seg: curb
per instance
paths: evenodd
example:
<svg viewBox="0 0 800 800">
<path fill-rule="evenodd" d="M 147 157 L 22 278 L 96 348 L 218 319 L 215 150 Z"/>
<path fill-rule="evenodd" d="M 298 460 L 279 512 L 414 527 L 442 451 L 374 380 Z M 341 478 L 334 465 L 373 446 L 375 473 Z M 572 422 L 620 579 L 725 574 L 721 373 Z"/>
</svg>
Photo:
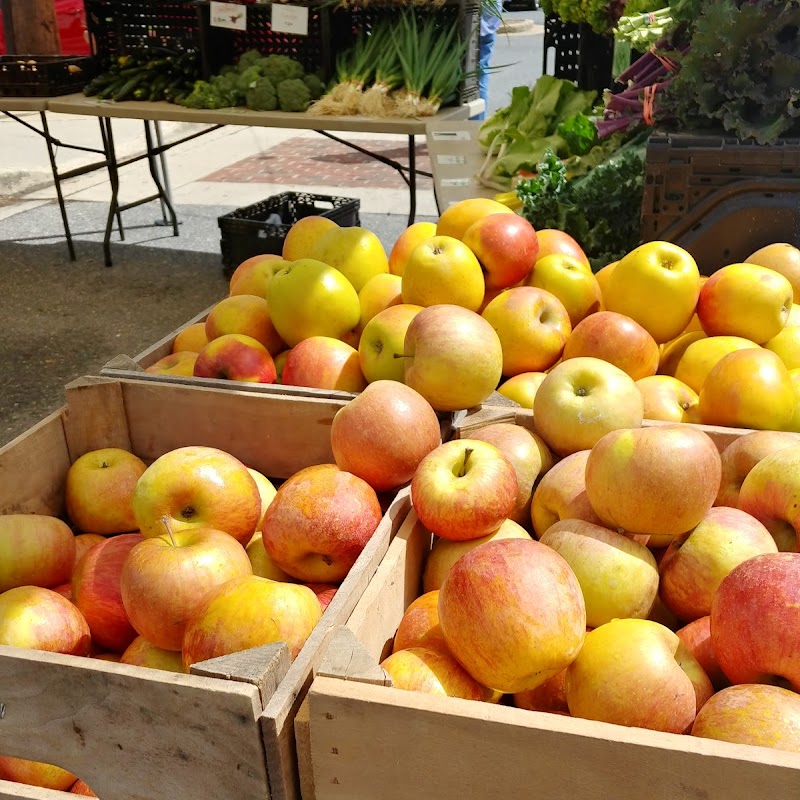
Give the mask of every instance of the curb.
<svg viewBox="0 0 800 800">
<path fill-rule="evenodd" d="M 533 32 L 537 27 L 537 23 L 532 19 L 521 19 L 519 20 L 503 20 L 498 30 L 498 34 L 516 34 Z"/>
</svg>

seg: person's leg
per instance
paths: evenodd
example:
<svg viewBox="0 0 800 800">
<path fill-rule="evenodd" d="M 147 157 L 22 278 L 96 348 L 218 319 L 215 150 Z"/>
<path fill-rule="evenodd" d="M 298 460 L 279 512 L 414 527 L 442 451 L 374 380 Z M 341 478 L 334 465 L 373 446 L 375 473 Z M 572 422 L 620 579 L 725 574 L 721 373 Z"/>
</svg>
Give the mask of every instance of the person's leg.
<svg viewBox="0 0 800 800">
<path fill-rule="evenodd" d="M 494 32 L 479 37 L 479 90 L 480 96 L 488 106 L 488 100 L 489 68 L 497 34 Z M 485 113 L 479 114 L 472 119 L 481 120 L 485 119 Z"/>
</svg>

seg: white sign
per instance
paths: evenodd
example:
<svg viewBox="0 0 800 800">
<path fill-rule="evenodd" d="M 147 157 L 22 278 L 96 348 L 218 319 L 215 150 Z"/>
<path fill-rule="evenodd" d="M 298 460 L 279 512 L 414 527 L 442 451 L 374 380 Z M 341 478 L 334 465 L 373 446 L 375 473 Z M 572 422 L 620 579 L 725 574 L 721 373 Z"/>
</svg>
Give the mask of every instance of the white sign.
<svg viewBox="0 0 800 800">
<path fill-rule="evenodd" d="M 231 3 L 219 2 L 212 0 L 210 4 L 210 22 L 211 26 L 244 31 L 247 29 L 247 23 L 246 6 Z"/>
<path fill-rule="evenodd" d="M 463 155 L 441 154 L 437 156 L 437 163 L 440 165 L 462 165 L 466 164 L 466 157 Z"/>
<path fill-rule="evenodd" d="M 432 131 L 432 136 L 435 141 L 450 141 L 454 140 L 461 141 L 467 141 L 471 140 L 471 135 L 469 131 L 461 130 L 459 131 Z"/>
<path fill-rule="evenodd" d="M 471 185 L 471 179 L 467 177 L 462 178 L 444 178 L 440 181 L 442 186 L 457 187 L 465 187 Z"/>
<path fill-rule="evenodd" d="M 307 36 L 309 23 L 309 8 L 289 5 L 282 3 L 272 3 L 271 27 L 272 31 L 282 33 L 287 33 L 300 36 Z"/>
</svg>

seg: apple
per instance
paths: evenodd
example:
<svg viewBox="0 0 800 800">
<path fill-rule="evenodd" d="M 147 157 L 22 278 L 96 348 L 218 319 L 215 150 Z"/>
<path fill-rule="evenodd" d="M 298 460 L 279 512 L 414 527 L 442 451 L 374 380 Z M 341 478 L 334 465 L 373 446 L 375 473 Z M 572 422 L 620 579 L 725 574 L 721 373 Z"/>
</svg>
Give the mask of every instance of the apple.
<svg viewBox="0 0 800 800">
<path fill-rule="evenodd" d="M 779 333 L 786 324 L 793 301 L 793 289 L 788 279 L 773 270 L 751 264 L 741 263 L 728 266 L 716 271 L 702 287 L 697 305 L 697 313 L 704 331 L 710 336 L 732 335 L 748 339 L 759 344 L 763 344 Z"/>
<path fill-rule="evenodd" d="M 184 669 L 188 670 L 192 664 L 260 646 L 280 642 L 286 642 L 292 659 L 296 658 L 322 614 L 321 606 L 313 590 L 298 584 L 278 582 L 255 576 L 249 576 L 227 582 L 207 595 L 204 603 L 187 624 L 182 651 Z"/>
<path fill-rule="evenodd" d="M 526 372 L 514 376 L 503 382 L 499 388 L 497 389 L 498 393 L 519 404 L 523 408 L 532 409 L 536 393 L 544 380 L 547 373 L 543 372 Z"/>
<path fill-rule="evenodd" d="M 601 290 L 601 296 L 604 296 L 609 281 L 614 268 L 618 262 L 616 261 L 607 264 L 595 273 L 595 277 L 597 280 Z M 603 309 L 605 306 L 605 302 L 603 299 Z"/>
<path fill-rule="evenodd" d="M 271 481 L 265 476 L 252 468 L 248 468 L 248 471 L 255 481 L 258 489 L 261 503 L 261 515 L 255 529 L 260 530 L 266 510 L 274 498 L 277 491 Z"/>
<path fill-rule="evenodd" d="M 97 534 L 80 534 L 75 537 L 75 551 L 76 553 L 73 567 L 73 571 L 85 553 L 94 546 L 105 541 L 107 537 Z"/>
<path fill-rule="evenodd" d="M 422 524 L 436 535 L 452 541 L 473 540 L 496 531 L 515 509 L 519 490 L 515 469 L 503 453 L 491 444 L 473 439 L 459 439 L 442 444 L 423 459 L 414 474 L 411 484 L 412 503 Z"/>
<path fill-rule="evenodd" d="M 277 374 L 274 362 L 267 348 L 253 338 L 240 334 L 227 334 L 210 341 L 198 355 L 194 365 L 194 377 L 222 379 L 269 384 L 276 382 Z"/>
<path fill-rule="evenodd" d="M 637 380 L 636 384 L 643 398 L 644 410 L 643 415 L 646 420 L 658 420 L 676 423 L 697 421 L 699 413 L 699 397 L 693 390 L 674 377 L 667 375 L 654 375 Z"/>
<path fill-rule="evenodd" d="M 86 783 L 81 780 L 77 780 L 75 784 L 71 788 L 69 793 L 82 796 L 97 797 L 96 795 Z"/>
<path fill-rule="evenodd" d="M 309 467 L 299 471 L 282 484 L 268 510 L 262 526 L 262 540 L 267 552 L 278 567 L 302 582 L 338 583 L 343 580 L 379 524 L 382 516 L 380 504 L 374 490 L 363 480 L 330 464 Z"/>
<path fill-rule="evenodd" d="M 441 444 L 441 428 L 436 414 L 426 400 L 414 389 L 393 381 L 378 381 L 367 386 L 361 394 L 337 411 L 331 427 L 331 446 L 335 461 L 340 469 L 358 476 L 379 492 L 397 488 L 409 482 L 421 461 Z"/>
<path fill-rule="evenodd" d="M 702 668 L 674 632 L 654 621 L 637 619 L 616 619 L 588 633 L 580 653 L 567 669 L 566 693 L 570 714 L 575 717 L 680 734 L 688 732 L 698 712 L 713 693 L 713 688 Z"/>
<path fill-rule="evenodd" d="M 539 478 L 553 466 L 554 460 L 552 454 L 540 437 L 521 426 L 508 423 L 497 423 L 479 429 L 469 434 L 471 439 L 486 442 L 494 446 L 506 456 L 516 473 L 518 492 L 515 506 L 508 518 L 522 525 L 529 525 L 531 518 L 531 500 L 534 487 Z"/>
<path fill-rule="evenodd" d="M 660 350 L 659 366 L 657 372 L 662 375 L 674 376 L 678 365 L 684 354 L 690 345 L 699 340 L 707 338 L 704 332 L 702 330 L 683 333 L 674 339 L 661 345 Z"/>
<path fill-rule="evenodd" d="M 69 600 L 53 590 L 34 586 L 20 586 L 0 593 L 0 645 L 84 656 L 90 652 L 91 641 L 89 625 L 83 615 Z"/>
<path fill-rule="evenodd" d="M 160 536 L 165 532 L 162 518 L 166 517 L 173 532 L 194 528 L 214 528 L 228 533 L 244 546 L 251 540 L 261 514 L 261 499 L 257 484 L 245 465 L 233 456 L 213 447 L 190 446 L 172 450 L 161 456 L 149 466 L 136 485 L 132 500 L 135 517 L 142 535 L 146 537 Z"/>
<path fill-rule="evenodd" d="M 36 514 L 0 514 L 0 593 L 16 587 L 30 585 L 51 588 L 68 581 L 71 577 L 76 555 L 75 538 L 70 528 L 62 521 L 54 517 Z"/>
<path fill-rule="evenodd" d="M 702 521 L 687 535 L 672 541 L 660 564 L 662 600 L 681 620 L 691 621 L 710 614 L 713 599 L 722 581 L 736 566 L 758 555 L 777 552 L 777 547 L 768 530 L 755 518 L 735 508 L 717 507 L 711 509 Z"/>
<path fill-rule="evenodd" d="M 559 299 L 548 291 L 532 287 L 516 287 L 502 293 L 489 303 L 481 315 L 497 333 L 502 346 L 503 358 L 502 374 L 509 377 L 522 373 L 543 371 L 549 368 L 559 359 L 572 329 L 568 313 Z"/>
<path fill-rule="evenodd" d="M 405 362 L 399 357 L 403 354 L 406 332 L 415 316 L 422 310 L 422 306 L 402 304 L 396 306 L 392 306 L 378 313 L 365 325 L 358 344 L 359 358 L 362 372 L 367 381 L 371 383 L 380 380 L 392 380 L 402 383 L 404 379 Z"/>
<path fill-rule="evenodd" d="M 132 549 L 123 567 L 120 579 L 121 598 L 128 618 L 136 631 L 155 646 L 167 650 L 180 651 L 187 621 L 195 614 L 207 593 L 229 581 L 253 574 L 251 563 L 242 545 L 226 533 L 209 528 L 193 528 L 172 532 L 165 517 L 166 535 L 145 539 Z"/>
<path fill-rule="evenodd" d="M 560 300 L 569 315 L 571 326 L 575 327 L 583 320 L 601 310 L 602 300 L 602 293 L 598 282 L 591 270 L 580 260 L 570 256 L 561 254 L 553 254 L 539 259 L 526 281 L 527 285 L 549 291 Z"/>
<path fill-rule="evenodd" d="M 208 342 L 205 330 L 205 322 L 199 322 L 189 325 L 178 332 L 172 346 L 172 353 L 175 354 L 181 352 L 192 352 L 199 353 Z"/>
<path fill-rule="evenodd" d="M 552 713 L 569 716 L 569 710 L 566 698 L 566 669 L 531 690 L 527 690 L 513 695 L 514 706 L 526 710 Z"/>
<path fill-rule="evenodd" d="M 338 586 L 333 584 L 317 583 L 306 583 L 304 585 L 311 589 L 316 595 L 322 609 L 323 613 L 333 599 L 338 590 Z"/>
<path fill-rule="evenodd" d="M 426 647 L 441 650 L 447 650 L 439 622 L 438 605 L 439 591 L 435 590 L 426 593 L 415 599 L 407 608 L 401 620 L 394 638 L 392 653 L 415 647 Z"/>
<path fill-rule="evenodd" d="M 745 259 L 746 263 L 756 265 L 767 268 L 779 273 L 788 279 L 793 288 L 793 300 L 795 304 L 800 303 L 800 249 L 788 243 L 774 243 L 760 249 Z"/>
<path fill-rule="evenodd" d="M 777 354 L 781 359 L 789 370 L 800 368 L 800 327 L 794 326 L 785 328 L 765 343 L 764 347 Z"/>
<path fill-rule="evenodd" d="M 206 320 L 206 335 L 210 341 L 228 334 L 240 334 L 254 339 L 263 345 L 273 357 L 286 348 L 272 322 L 266 299 L 258 296 L 242 294 L 227 297 L 216 304 L 211 310 Z"/>
<path fill-rule="evenodd" d="M 534 540 L 507 539 L 487 543 L 468 552 L 453 565 L 440 589 L 439 602 L 440 623 L 448 648 L 467 671 L 482 684 L 498 691 L 513 693 L 534 688 L 563 670 L 576 658 L 583 643 L 586 627 L 586 611 L 579 583 L 565 560 L 553 550 Z"/>
<path fill-rule="evenodd" d="M 272 254 L 265 254 L 251 257 L 240 264 L 233 273 L 229 281 L 229 295 L 253 295 L 264 298 L 266 294 L 268 283 L 277 271 L 283 268 L 289 262 L 278 255 Z"/>
<path fill-rule="evenodd" d="M 583 263 L 586 267 L 590 267 L 590 263 L 579 243 L 574 238 L 562 231 L 555 229 L 542 229 L 537 231 L 537 236 L 539 243 L 539 253 L 538 258 L 542 259 L 553 254 L 567 255 Z"/>
<path fill-rule="evenodd" d="M 736 567 L 722 581 L 714 598 L 711 610 L 711 634 L 714 650 L 721 668 L 733 684 L 761 683 L 780 685 L 800 691 L 800 553 L 781 552 L 755 556 Z"/>
<path fill-rule="evenodd" d="M 795 396 L 795 401 L 792 418 L 787 426 L 787 431 L 796 432 L 800 432 L 800 368 L 789 370 L 790 379 Z"/>
<path fill-rule="evenodd" d="M 69 468 L 66 479 L 65 496 L 67 515 L 78 528 L 86 533 L 113 534 L 135 531 L 138 527 L 131 506 L 131 498 L 136 484 L 147 467 L 143 461 L 128 451 L 118 448 L 105 448 L 88 452 L 78 458 Z"/>
<path fill-rule="evenodd" d="M 179 351 L 165 356 L 144 369 L 145 372 L 152 374 L 160 374 L 187 377 L 194 377 L 194 367 L 197 359 L 198 353 L 189 351 Z"/>
<path fill-rule="evenodd" d="M 524 218 L 515 214 L 497 213 L 479 218 L 466 230 L 462 238 L 463 243 L 470 248 L 477 258 L 484 272 L 486 289 L 490 290 L 511 287 L 523 280 L 528 276 L 537 260 L 539 249 L 536 232 L 531 224 Z"/>
<path fill-rule="evenodd" d="M 498 385 L 502 373 L 503 353 L 500 340 L 488 322 L 477 314 L 455 305 L 441 305 L 424 309 L 415 316 L 407 330 L 402 358 L 405 364 L 404 383 L 419 392 L 436 411 L 455 411 L 478 406 L 488 398 Z"/>
<path fill-rule="evenodd" d="M 537 431 L 552 450 L 562 456 L 592 448 L 600 439 L 611 431 L 640 427 L 643 419 L 643 399 L 633 379 L 620 369 L 607 362 L 592 357 L 578 357 L 562 362 L 551 371 L 542 383 L 535 397 L 533 411 Z"/>
<path fill-rule="evenodd" d="M 776 686 L 754 685 L 746 684 L 725 688 L 709 700 L 697 716 L 691 731 L 693 736 L 741 744 L 765 747 L 793 752 L 800 752 L 800 696 L 793 692 Z"/>
<path fill-rule="evenodd" d="M 404 231 L 396 241 L 391 251 L 388 259 L 389 269 L 392 274 L 402 277 L 410 255 L 417 245 L 436 235 L 436 224 L 429 222 L 418 222 L 413 224 Z"/>
<path fill-rule="evenodd" d="M 337 339 L 323 336 L 314 336 L 304 340 L 292 348 L 286 360 L 281 382 L 285 385 L 358 393 L 368 385 L 361 371 L 358 352 L 351 346 Z"/>
<path fill-rule="evenodd" d="M 673 243 L 654 241 L 639 246 L 621 259 L 616 265 L 609 279 L 603 296 L 606 309 L 629 316 L 646 329 L 658 344 L 672 340 L 680 334 L 689 323 L 696 307 L 700 290 L 700 275 L 695 261 L 687 251 Z"/>
<path fill-rule="evenodd" d="M 119 659 L 120 663 L 179 673 L 185 672 L 179 647 L 177 652 L 173 649 L 161 649 L 147 640 L 142 636 L 138 636 L 127 648 Z"/>
<path fill-rule="evenodd" d="M 730 684 L 721 669 L 715 655 L 711 638 L 710 614 L 693 621 L 676 631 L 677 635 L 699 663 L 710 679 L 714 688 L 719 690 Z"/>
<path fill-rule="evenodd" d="M 0 756 L 0 779 L 26 785 L 39 787 L 56 791 L 66 792 L 77 780 L 76 776 L 57 766 L 49 764 L 4 756 Z M 21 797 L 34 795 L 18 795 Z"/>
<path fill-rule="evenodd" d="M 450 304 L 463 307 L 474 312 L 480 308 L 485 292 L 484 278 L 479 261 L 467 245 L 452 237 L 436 236 L 422 242 L 411 252 L 402 277 L 402 302 L 427 307 L 443 304 Z"/>
<path fill-rule="evenodd" d="M 553 525 L 562 520 L 569 519 L 579 519 L 592 523 L 601 524 L 601 520 L 591 507 L 586 490 L 585 475 L 590 450 L 586 449 L 570 455 L 559 461 L 544 475 L 533 493 L 531 509 L 532 525 L 538 539 Z"/>
<path fill-rule="evenodd" d="M 341 272 L 353 286 L 356 292 L 360 292 L 366 283 L 376 275 L 389 272 L 388 260 L 380 239 L 372 232 L 357 226 L 337 227 L 323 233 L 316 242 L 309 257 L 336 268 Z"/>
<path fill-rule="evenodd" d="M 318 242 L 324 234 L 338 227 L 337 223 L 328 218 L 317 215 L 309 215 L 300 219 L 292 225 L 283 242 L 282 253 L 283 260 L 290 262 L 312 257 Z"/>
<path fill-rule="evenodd" d="M 567 340 L 562 357 L 564 361 L 578 357 L 591 357 L 600 359 L 612 364 L 626 373 L 635 381 L 655 375 L 659 364 L 659 347 L 646 330 L 636 322 L 628 317 L 614 312 L 602 311 L 590 315 L 578 323 Z"/>
<path fill-rule="evenodd" d="M 138 634 L 130 622 L 122 600 L 121 577 L 124 565 L 132 549 L 145 539 L 139 533 L 118 535 L 99 544 L 89 550 L 77 565 L 72 578 L 73 601 L 88 623 L 93 643 L 104 650 L 122 653 Z"/>
<path fill-rule="evenodd" d="M 522 539 L 531 539 L 530 534 L 519 524 L 507 518 L 496 531 L 480 538 L 466 541 L 454 541 L 438 538 L 434 542 L 426 561 L 423 576 L 423 591 L 428 593 L 440 589 L 445 578 L 452 567 L 463 555 L 481 545 L 496 540 L 517 538 Z"/>
<path fill-rule="evenodd" d="M 616 618 L 631 618 L 646 619 L 651 611 L 659 588 L 659 574 L 655 559 L 647 547 L 621 534 L 582 520 L 571 519 L 555 523 L 540 538 L 541 543 L 550 547 L 563 557 L 575 574 L 582 590 L 585 603 L 587 626 L 596 628 Z"/>
<path fill-rule="evenodd" d="M 342 273 L 334 267 L 313 259 L 301 259 L 290 264 L 275 274 L 268 287 L 267 299 L 273 323 L 281 338 L 290 347 L 311 336 L 327 336 L 340 339 L 358 326 L 361 312 L 357 291 Z"/>
<path fill-rule="evenodd" d="M 256 533 L 246 548 L 246 552 L 250 561 L 253 574 L 271 580 L 287 582 L 295 582 L 294 578 L 275 565 L 268 553 L 267 553 L 263 544 L 261 533 Z"/>
<path fill-rule="evenodd" d="M 398 689 L 485 702 L 497 703 L 501 695 L 492 691 L 475 680 L 453 657 L 446 649 L 435 649 L 429 646 L 420 646 L 396 651 L 381 662 L 381 666 L 391 678 L 393 686 Z"/>
<path fill-rule="evenodd" d="M 726 447 L 721 454 L 722 473 L 720 489 L 714 505 L 723 506 L 738 507 L 740 490 L 744 481 L 752 469 L 769 455 L 782 449 L 800 445 L 800 437 L 787 432 L 773 431 L 755 431 L 739 437 Z"/>
<path fill-rule="evenodd" d="M 497 214 L 515 214 L 510 208 L 499 202 L 486 198 L 472 198 L 457 202 L 445 209 L 439 218 L 436 227 L 436 234 L 440 236 L 445 235 L 461 240 L 472 225 L 481 218 Z"/>
<path fill-rule="evenodd" d="M 720 455 L 712 439 L 699 429 L 683 425 L 671 425 L 616 431 L 607 434 L 594 446 L 587 460 L 585 477 L 587 494 L 592 507 L 608 528 L 650 537 L 648 544 L 652 546 L 666 546 L 675 538 L 697 526 L 706 517 L 714 502 L 720 485 L 721 473 Z"/>
<path fill-rule="evenodd" d="M 362 330 L 375 315 L 389 307 L 403 303 L 402 292 L 402 280 L 399 276 L 386 273 L 380 273 L 369 280 L 359 292 L 360 316 L 359 326 Z"/>
<path fill-rule="evenodd" d="M 793 417 L 796 398 L 791 378 L 784 364 L 776 354 L 768 350 L 759 348 L 736 351 L 725 356 L 710 371 L 699 394 L 699 418 L 705 424 L 761 429 L 786 430 Z"/>
<path fill-rule="evenodd" d="M 291 350 L 285 350 L 274 357 L 274 363 L 276 371 L 276 383 L 282 383 L 282 376 L 286 361 Z"/>
<path fill-rule="evenodd" d="M 679 380 L 699 394 L 711 370 L 728 354 L 736 351 L 750 349 L 756 350 L 760 347 L 750 340 L 735 336 L 713 336 L 701 338 L 689 344 L 678 361 L 673 374 Z"/>
</svg>

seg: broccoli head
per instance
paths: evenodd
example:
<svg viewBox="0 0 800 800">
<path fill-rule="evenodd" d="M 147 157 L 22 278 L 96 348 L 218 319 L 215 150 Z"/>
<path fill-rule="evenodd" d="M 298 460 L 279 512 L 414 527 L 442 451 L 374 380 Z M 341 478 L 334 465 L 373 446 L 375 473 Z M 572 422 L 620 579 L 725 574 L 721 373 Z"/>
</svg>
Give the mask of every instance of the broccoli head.
<svg viewBox="0 0 800 800">
<path fill-rule="evenodd" d="M 238 75 L 236 87 L 239 92 L 246 94 L 262 76 L 258 66 L 250 66 Z"/>
<path fill-rule="evenodd" d="M 303 77 L 303 81 L 311 93 L 311 100 L 318 100 L 325 92 L 325 87 L 321 79 L 316 74 L 308 74 Z"/>
<path fill-rule="evenodd" d="M 181 104 L 189 108 L 202 109 L 217 109 L 226 107 L 230 105 L 220 94 L 212 84 L 202 80 L 199 80 L 195 82 L 192 92 L 183 100 Z"/>
<path fill-rule="evenodd" d="M 305 83 L 302 79 L 289 79 L 279 83 L 277 87 L 277 92 L 280 110 L 287 112 L 301 112 L 307 109 L 311 101 L 311 92 Z"/>
<path fill-rule="evenodd" d="M 294 79 L 302 79 L 304 72 L 303 66 L 297 61 L 287 56 L 283 55 L 274 54 L 266 57 L 261 64 L 262 73 L 272 81 L 275 86 L 285 80 Z"/>
<path fill-rule="evenodd" d="M 239 88 L 239 83 L 240 75 L 236 73 L 227 73 L 224 75 L 218 75 L 211 78 L 210 83 L 223 102 L 222 107 L 231 107 L 239 105 L 243 102 L 245 92 Z"/>
<path fill-rule="evenodd" d="M 241 56 L 238 62 L 238 67 L 239 71 L 244 71 L 250 67 L 255 66 L 264 58 L 258 50 L 249 50 Z"/>
<path fill-rule="evenodd" d="M 258 111 L 274 111 L 278 106 L 278 100 L 275 87 L 268 77 L 261 77 L 255 83 L 247 92 L 246 97 L 246 104 L 248 108 Z"/>
</svg>

